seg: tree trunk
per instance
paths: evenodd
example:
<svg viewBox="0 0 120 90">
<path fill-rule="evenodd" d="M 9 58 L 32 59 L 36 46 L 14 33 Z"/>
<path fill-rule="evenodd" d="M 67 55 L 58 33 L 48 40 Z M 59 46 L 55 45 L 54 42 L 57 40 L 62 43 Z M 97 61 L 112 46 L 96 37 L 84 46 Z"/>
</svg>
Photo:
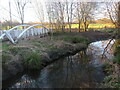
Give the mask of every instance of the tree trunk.
<svg viewBox="0 0 120 90">
<path fill-rule="evenodd" d="M 81 21 L 79 19 L 79 26 L 78 27 L 80 33 L 80 27 Z"/>
<path fill-rule="evenodd" d="M 69 28 L 71 33 L 71 23 L 69 23 Z"/>
<path fill-rule="evenodd" d="M 24 24 L 24 20 L 22 18 L 21 20 L 21 24 L 23 25 Z M 22 29 L 24 29 L 24 26 L 22 26 Z"/>
<path fill-rule="evenodd" d="M 87 31 L 86 22 L 84 22 L 84 31 L 86 32 Z"/>
</svg>

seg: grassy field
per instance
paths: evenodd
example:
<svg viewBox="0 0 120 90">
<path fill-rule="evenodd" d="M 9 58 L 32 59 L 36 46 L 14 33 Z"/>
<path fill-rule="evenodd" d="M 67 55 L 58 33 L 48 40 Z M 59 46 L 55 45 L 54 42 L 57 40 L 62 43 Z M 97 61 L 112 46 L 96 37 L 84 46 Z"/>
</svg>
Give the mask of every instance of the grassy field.
<svg viewBox="0 0 120 90">
<path fill-rule="evenodd" d="M 111 22 L 111 24 L 89 24 L 88 28 L 100 28 L 98 29 L 102 28 L 106 28 L 104 27 L 109 28 L 114 28 L 114 26 Z M 79 24 L 72 24 L 72 28 L 78 28 L 79 26 Z M 9 26 L 5 27 L 3 27 L 2 30 L 10 29 L 9 28 Z M 66 25 L 65 28 L 69 28 L 69 25 Z M 35 26 L 35 28 L 40 28 L 40 26 Z M 84 28 L 83 24 L 82 26 L 81 24 L 81 29 Z M 44 25 L 48 28 L 49 28 L 49 25 Z M 22 27 L 20 27 L 17 29 L 22 29 Z"/>
<path fill-rule="evenodd" d="M 114 25 L 112 24 L 89 24 L 89 27 L 87 28 L 106 28 L 104 27 L 109 28 L 114 28 Z M 78 28 L 79 24 L 72 24 L 72 28 Z M 66 24 L 66 28 L 69 28 L 68 24 L 67 26 Z M 83 28 L 83 25 L 81 25 L 81 28 Z"/>
<path fill-rule="evenodd" d="M 6 27 L 2 27 L 2 30 L 7 30 L 11 28 L 8 26 Z M 18 29 L 22 29 L 22 27 L 18 27 Z M 14 26 L 13 25 L 13 27 L 14 27 Z"/>
</svg>

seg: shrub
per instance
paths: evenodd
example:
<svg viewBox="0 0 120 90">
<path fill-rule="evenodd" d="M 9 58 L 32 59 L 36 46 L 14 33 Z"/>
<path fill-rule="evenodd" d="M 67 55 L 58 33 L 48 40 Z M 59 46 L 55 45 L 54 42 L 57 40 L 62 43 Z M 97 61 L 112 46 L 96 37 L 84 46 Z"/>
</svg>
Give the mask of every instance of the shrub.
<svg viewBox="0 0 120 90">
<path fill-rule="evenodd" d="M 120 77 L 119 77 L 116 75 L 108 75 L 110 76 L 106 76 L 103 81 L 102 86 L 105 88 L 120 88 L 120 82 L 119 84 Z"/>
<path fill-rule="evenodd" d="M 120 65 L 120 46 L 116 46 L 115 49 L 115 55 L 113 61 L 118 64 Z"/>
<path fill-rule="evenodd" d="M 108 75 L 112 73 L 114 69 L 114 67 L 108 63 L 105 63 L 105 65 L 104 63 L 102 67 L 104 72 Z"/>
<path fill-rule="evenodd" d="M 41 61 L 40 56 L 36 53 L 34 52 L 30 54 L 25 57 L 25 67 L 26 65 L 28 69 L 39 69 L 40 67 Z"/>
<path fill-rule="evenodd" d="M 120 55 L 117 54 L 114 58 L 113 61 L 114 62 L 120 65 Z"/>
</svg>

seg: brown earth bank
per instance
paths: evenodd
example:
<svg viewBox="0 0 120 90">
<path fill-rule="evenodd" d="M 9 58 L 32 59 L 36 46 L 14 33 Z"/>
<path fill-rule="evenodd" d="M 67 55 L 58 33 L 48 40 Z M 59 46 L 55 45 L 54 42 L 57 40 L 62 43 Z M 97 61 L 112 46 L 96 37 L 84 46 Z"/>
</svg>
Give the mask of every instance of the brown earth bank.
<svg viewBox="0 0 120 90">
<path fill-rule="evenodd" d="M 95 31 L 96 32 L 90 31 L 86 32 L 82 32 L 78 33 L 73 32 L 71 33 L 65 33 L 61 32 L 57 33 L 54 33 L 53 36 L 49 35 L 51 36 L 42 37 L 42 38 L 38 36 L 28 38 L 24 40 L 22 40 L 16 45 L 12 45 L 9 41 L 5 41 L 3 42 L 3 46 L 6 45 L 8 45 L 7 49 L 6 49 L 2 51 L 3 55 L 1 60 L 5 62 L 2 62 L 2 81 L 5 81 L 13 77 L 19 73 L 21 73 L 26 70 L 32 70 L 30 69 L 38 70 L 43 68 L 53 62 L 59 59 L 59 58 L 67 56 L 76 54 L 77 53 L 82 50 L 83 51 L 85 51 L 89 43 L 101 40 L 111 39 L 110 38 L 112 34 L 103 32 Z M 33 62 L 35 61 L 31 61 L 32 63 L 32 64 L 28 61 L 30 58 L 35 59 L 40 59 L 40 64 L 39 61 Z M 35 53 L 35 56 L 33 56 L 32 54 Z M 37 57 L 39 58 L 36 58 Z"/>
</svg>

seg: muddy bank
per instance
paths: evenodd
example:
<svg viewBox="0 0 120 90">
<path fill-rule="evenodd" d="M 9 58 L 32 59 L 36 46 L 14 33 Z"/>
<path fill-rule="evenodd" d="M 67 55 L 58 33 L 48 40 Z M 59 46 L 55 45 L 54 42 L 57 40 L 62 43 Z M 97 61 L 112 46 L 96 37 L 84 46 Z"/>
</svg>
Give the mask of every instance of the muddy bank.
<svg viewBox="0 0 120 90">
<path fill-rule="evenodd" d="M 57 60 L 62 57 L 70 55 L 73 55 L 82 50 L 86 50 L 87 47 L 89 43 L 94 41 L 108 39 L 111 35 L 106 33 L 100 32 L 83 32 L 79 33 L 55 33 L 51 40 L 49 36 L 47 37 L 40 38 L 38 37 L 32 37 L 28 39 L 24 40 L 22 40 L 19 44 L 10 46 L 8 50 L 8 48 L 3 52 L 7 53 L 5 52 L 10 53 L 5 56 L 1 59 L 6 61 L 7 62 L 3 64 L 2 73 L 2 80 L 4 81 L 10 78 L 11 78 L 17 74 L 24 71 L 25 70 L 31 69 L 31 67 L 32 65 L 28 64 L 24 64 L 26 63 L 26 57 L 30 55 L 30 54 L 34 52 L 37 53 L 38 59 L 40 58 L 40 64 L 39 62 L 37 69 L 41 69 L 48 65 L 56 60 Z M 6 41 L 5 45 L 8 44 L 8 45 L 11 43 L 7 42 Z M 37 65 L 35 65 L 33 61 L 33 65 L 35 68 Z M 33 60 L 34 58 L 36 56 L 32 56 Z M 82 38 L 78 36 L 83 36 Z M 86 38 L 88 39 L 84 39 L 84 37 Z"/>
</svg>

